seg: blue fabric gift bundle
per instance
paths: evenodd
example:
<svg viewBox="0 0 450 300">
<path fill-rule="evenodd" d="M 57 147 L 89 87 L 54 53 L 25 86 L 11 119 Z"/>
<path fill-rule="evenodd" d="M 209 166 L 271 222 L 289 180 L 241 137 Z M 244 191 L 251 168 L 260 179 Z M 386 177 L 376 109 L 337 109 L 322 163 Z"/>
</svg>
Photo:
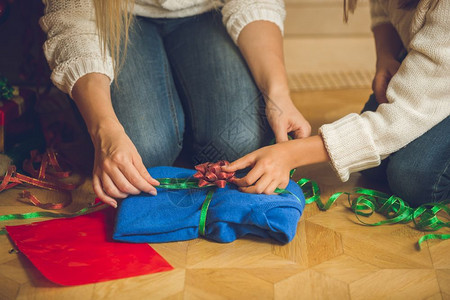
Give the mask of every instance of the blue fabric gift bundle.
<svg viewBox="0 0 450 300">
<path fill-rule="evenodd" d="M 129 196 L 119 204 L 113 238 L 119 241 L 141 243 L 154 243 L 180 241 L 194 239 L 199 237 L 199 224 L 202 205 L 209 190 L 214 188 L 214 193 L 206 215 L 205 230 L 204 237 L 217 242 L 227 243 L 248 235 L 263 238 L 271 238 L 281 243 L 288 243 L 293 239 L 296 233 L 297 224 L 305 206 L 305 200 L 302 190 L 292 179 L 286 189 L 290 192 L 277 195 L 251 194 L 240 192 L 234 184 L 228 183 L 225 188 L 218 188 L 212 187 L 192 189 L 168 189 L 158 188 L 158 196 L 144 194 Z M 192 178 L 195 170 L 172 167 L 156 167 L 148 169 L 153 178 Z"/>
</svg>

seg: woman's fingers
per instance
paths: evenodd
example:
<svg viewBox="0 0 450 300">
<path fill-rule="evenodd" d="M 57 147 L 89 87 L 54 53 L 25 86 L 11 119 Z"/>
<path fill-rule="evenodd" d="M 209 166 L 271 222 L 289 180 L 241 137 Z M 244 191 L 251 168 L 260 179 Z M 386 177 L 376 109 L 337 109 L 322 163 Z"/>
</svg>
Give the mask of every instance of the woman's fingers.
<svg viewBox="0 0 450 300">
<path fill-rule="evenodd" d="M 274 125 L 275 128 L 272 128 L 275 136 L 276 143 L 278 143 L 285 142 L 289 140 L 286 126 Z"/>
<path fill-rule="evenodd" d="M 141 191 L 155 195 L 157 194 L 156 188 L 154 187 L 145 179 L 134 165 L 131 165 L 126 167 L 122 166 L 119 167 L 120 172 L 124 175 L 123 178 L 126 182 L 121 182 L 126 189 L 134 191 L 128 193 L 135 194 L 139 194 Z"/>
<path fill-rule="evenodd" d="M 120 167 L 115 167 L 113 168 L 108 170 L 108 173 L 104 173 L 105 175 L 108 174 L 112 181 L 114 186 L 121 192 L 127 194 L 131 194 L 135 195 L 140 193 L 142 191 L 141 190 L 134 186 L 131 182 L 131 180 L 135 180 L 134 176 L 136 174 L 131 171 L 130 172 L 130 167 L 125 168 L 121 171 Z M 104 189 L 105 187 L 105 181 L 104 183 Z M 108 191 L 106 192 L 111 195 Z M 102 179 L 103 181 L 103 176 Z"/>
<path fill-rule="evenodd" d="M 135 165 L 137 170 L 142 177 L 149 183 L 154 186 L 159 186 L 160 184 L 158 181 L 151 176 L 142 162 L 142 160 L 137 161 L 139 162 L 134 162 Z"/>
<path fill-rule="evenodd" d="M 117 208 L 117 201 L 109 196 L 105 194 L 105 193 L 102 188 L 102 184 L 98 176 L 94 174 L 93 177 L 93 187 L 94 191 L 98 198 L 99 198 L 105 203 L 115 208 Z"/>
<path fill-rule="evenodd" d="M 132 192 L 127 192 L 122 190 L 114 180 L 114 179 L 110 177 L 107 173 L 104 172 L 103 171 L 99 177 L 101 181 L 101 186 L 103 191 L 109 196 L 115 198 L 120 198 L 122 199 L 128 196 Z"/>
</svg>

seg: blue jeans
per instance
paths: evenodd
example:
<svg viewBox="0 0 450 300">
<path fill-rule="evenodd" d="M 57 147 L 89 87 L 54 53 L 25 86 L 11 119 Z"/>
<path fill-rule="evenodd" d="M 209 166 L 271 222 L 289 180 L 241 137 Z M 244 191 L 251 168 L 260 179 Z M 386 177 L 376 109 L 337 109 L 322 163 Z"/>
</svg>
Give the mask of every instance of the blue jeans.
<svg viewBox="0 0 450 300">
<path fill-rule="evenodd" d="M 130 33 L 130 42 L 124 64 L 117 79 L 118 87 L 112 84 L 112 102 L 117 116 L 137 148 L 146 166 L 172 165 L 184 146 L 188 147 L 192 163 L 224 159 L 232 161 L 268 143 L 273 135 L 266 119 L 264 101 L 239 50 L 229 36 L 221 20 L 222 15 L 217 11 L 190 17 L 173 19 L 157 19 L 137 17 Z"/>
<path fill-rule="evenodd" d="M 392 192 L 407 202 L 412 206 L 418 206 L 427 202 L 436 202 L 450 198 L 450 116 L 442 121 L 424 134 L 403 148 L 392 154 L 389 157 L 382 161 L 381 165 L 375 168 L 362 171 L 361 173 L 374 180 L 387 182 Z M 375 111 L 378 105 L 373 94 L 362 111 Z"/>
</svg>

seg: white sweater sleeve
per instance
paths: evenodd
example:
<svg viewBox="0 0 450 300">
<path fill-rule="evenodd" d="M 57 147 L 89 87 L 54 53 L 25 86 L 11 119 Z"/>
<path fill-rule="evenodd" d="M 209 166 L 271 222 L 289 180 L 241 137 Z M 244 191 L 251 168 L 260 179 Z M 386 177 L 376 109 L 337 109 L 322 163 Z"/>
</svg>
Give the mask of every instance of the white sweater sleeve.
<svg viewBox="0 0 450 300">
<path fill-rule="evenodd" d="M 379 0 L 370 0 L 370 7 L 371 23 L 371 27 L 372 29 L 377 26 L 384 23 L 388 23 L 390 22 L 389 17 L 382 7 L 379 2 Z"/>
<path fill-rule="evenodd" d="M 283 0 L 228 0 L 222 8 L 223 20 L 228 32 L 236 44 L 241 31 L 246 25 L 254 21 L 261 20 L 269 21 L 275 23 L 283 34 L 283 25 L 286 13 Z"/>
<path fill-rule="evenodd" d="M 45 7 L 45 15 L 41 18 L 39 23 L 43 31 L 47 33 L 48 38 L 43 47 L 45 55 L 52 71 L 51 78 L 53 82 L 60 90 L 71 95 L 72 87 L 78 79 L 86 74 L 95 72 L 107 75 L 112 82 L 114 73 L 110 56 L 103 57 L 95 22 L 95 14 L 93 5 L 91 0 L 43 0 Z"/>
<path fill-rule="evenodd" d="M 435 1 L 436 3 L 426 14 L 423 25 L 413 37 L 409 47 L 409 52 L 397 73 L 392 79 L 387 90 L 388 103 L 380 105 L 376 112 L 366 112 L 360 115 L 356 114 L 351 114 L 331 124 L 324 125 L 318 130 L 323 138 L 333 165 L 342 181 L 348 180 L 350 173 L 369 168 L 378 165 L 381 159 L 398 150 L 425 133 L 434 126 L 450 115 L 450 1 Z"/>
</svg>

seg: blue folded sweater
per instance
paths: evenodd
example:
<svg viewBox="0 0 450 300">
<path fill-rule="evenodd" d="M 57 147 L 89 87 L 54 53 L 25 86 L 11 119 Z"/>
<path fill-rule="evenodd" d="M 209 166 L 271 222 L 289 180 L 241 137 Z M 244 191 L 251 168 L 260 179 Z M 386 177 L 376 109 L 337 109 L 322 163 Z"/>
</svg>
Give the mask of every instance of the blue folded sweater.
<svg viewBox="0 0 450 300">
<path fill-rule="evenodd" d="M 209 206 L 206 219 L 205 237 L 218 242 L 231 242 L 238 238 L 249 235 L 265 238 L 271 238 L 282 243 L 287 243 L 292 240 L 295 235 L 298 222 L 305 205 L 305 200 L 301 189 L 292 179 L 287 188 L 291 193 L 276 195 L 252 194 L 239 192 L 235 185 L 228 183 L 225 188 L 216 188 Z M 199 237 L 199 225 L 201 208 L 210 187 L 201 189 L 170 190 L 158 188 L 158 196 L 152 196 L 148 194 L 132 195 L 123 200 L 119 205 L 113 237 L 115 240 L 127 242 L 144 243 L 171 242 L 193 239 Z M 148 169 L 153 178 L 192 178 L 195 170 L 172 167 L 156 167 Z"/>
</svg>

